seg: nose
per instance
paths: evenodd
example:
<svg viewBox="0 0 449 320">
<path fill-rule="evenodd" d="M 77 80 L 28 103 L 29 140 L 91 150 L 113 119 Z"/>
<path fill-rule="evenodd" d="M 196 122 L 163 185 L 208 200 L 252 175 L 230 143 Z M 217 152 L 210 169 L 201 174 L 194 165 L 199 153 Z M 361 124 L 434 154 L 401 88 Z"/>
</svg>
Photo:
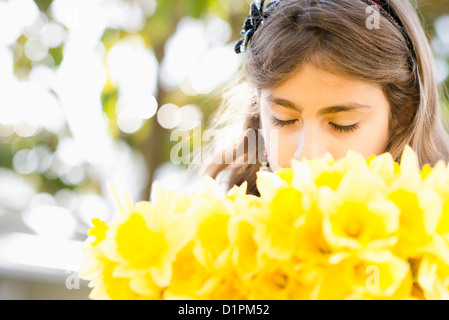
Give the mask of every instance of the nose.
<svg viewBox="0 0 449 320">
<path fill-rule="evenodd" d="M 307 122 L 303 122 L 303 125 L 301 129 L 298 134 L 297 141 L 297 145 L 295 151 L 294 157 L 300 161 L 304 156 L 308 159 L 317 158 L 321 158 L 325 156 L 328 151 L 327 148 L 327 143 L 324 138 L 320 133 L 320 128 L 316 125 Z"/>
</svg>

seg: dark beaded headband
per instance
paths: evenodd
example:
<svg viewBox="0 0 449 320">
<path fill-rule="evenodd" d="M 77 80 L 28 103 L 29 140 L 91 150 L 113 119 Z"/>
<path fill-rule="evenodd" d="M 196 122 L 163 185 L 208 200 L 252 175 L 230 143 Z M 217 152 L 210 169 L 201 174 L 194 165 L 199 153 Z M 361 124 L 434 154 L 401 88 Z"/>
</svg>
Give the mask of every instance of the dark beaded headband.
<svg viewBox="0 0 449 320">
<path fill-rule="evenodd" d="M 408 35 L 400 20 L 394 12 L 390 7 L 389 2 L 388 0 L 377 0 L 377 2 L 371 1 L 373 0 L 360 0 L 362 1 L 369 5 L 375 6 L 375 7 L 379 9 L 379 12 L 393 24 L 403 36 L 405 40 L 410 51 L 411 55 L 414 55 L 414 50 L 412 44 Z"/>
<path fill-rule="evenodd" d="M 264 0 L 259 0 L 257 5 L 255 2 L 251 3 L 250 8 L 250 12 L 248 17 L 245 21 L 241 33 L 245 36 L 237 42 L 235 46 L 235 51 L 238 55 L 242 52 L 246 51 L 250 41 L 256 31 L 263 22 L 267 19 L 271 12 L 277 5 L 281 0 L 273 1 L 266 6 L 268 7 L 264 9 Z"/>
<path fill-rule="evenodd" d="M 264 10 L 264 0 L 259 0 L 257 4 L 253 2 L 250 7 L 250 12 L 248 18 L 245 20 L 241 34 L 245 36 L 237 42 L 234 49 L 237 54 L 239 54 L 247 50 L 250 41 L 259 27 L 269 16 L 273 10 L 282 0 L 271 1 Z M 402 24 L 395 13 L 391 9 L 388 0 L 376 0 L 376 2 L 369 0 L 360 0 L 367 4 L 373 6 L 388 20 L 394 25 L 403 36 L 406 42 L 410 52 L 409 55 L 409 65 L 412 70 L 413 67 L 413 63 L 415 56 L 415 52 L 409 37 Z"/>
</svg>

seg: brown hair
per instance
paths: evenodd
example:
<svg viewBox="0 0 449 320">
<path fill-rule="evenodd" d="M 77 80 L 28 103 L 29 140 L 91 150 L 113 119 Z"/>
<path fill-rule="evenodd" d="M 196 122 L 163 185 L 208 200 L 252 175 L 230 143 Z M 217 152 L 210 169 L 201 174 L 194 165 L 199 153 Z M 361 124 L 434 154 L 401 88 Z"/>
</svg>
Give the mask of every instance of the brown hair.
<svg viewBox="0 0 449 320">
<path fill-rule="evenodd" d="M 386 152 L 390 152 L 395 160 L 399 162 L 404 146 L 409 145 L 416 151 L 421 166 L 427 163 L 434 165 L 440 158 L 449 162 L 449 140 L 440 117 L 439 97 L 440 93 L 435 77 L 434 60 L 426 35 L 416 11 L 408 0 L 389 0 L 390 7 L 400 20 L 411 41 L 412 48 L 410 49 L 403 36 L 393 24 L 384 17 L 380 16 L 380 28 L 369 30 L 366 25 L 368 15 L 365 10 L 367 6 L 363 1 L 349 0 L 282 0 L 254 35 L 246 52 L 242 70 L 236 88 L 243 88 L 246 95 L 242 102 L 240 94 L 238 102 L 225 99 L 222 109 L 217 113 L 213 126 L 218 127 L 229 121 L 236 121 L 236 110 L 243 119 L 243 133 L 249 129 L 257 131 L 260 127 L 259 114 L 259 107 L 249 102 L 253 94 L 263 89 L 274 88 L 297 73 L 303 65 L 307 63 L 326 71 L 340 75 L 381 85 L 391 106 L 390 123 L 390 140 Z M 261 165 L 258 161 L 254 164 L 219 164 L 215 161 L 206 165 L 204 173 L 214 177 L 229 165 L 230 175 L 227 188 L 247 182 L 249 194 L 259 195 L 256 185 L 256 173 Z M 246 136 L 243 134 L 218 156 L 229 150 L 235 150 L 246 143 Z M 410 50 L 414 50 L 414 58 L 410 66 Z M 243 156 L 247 160 L 248 149 Z"/>
</svg>

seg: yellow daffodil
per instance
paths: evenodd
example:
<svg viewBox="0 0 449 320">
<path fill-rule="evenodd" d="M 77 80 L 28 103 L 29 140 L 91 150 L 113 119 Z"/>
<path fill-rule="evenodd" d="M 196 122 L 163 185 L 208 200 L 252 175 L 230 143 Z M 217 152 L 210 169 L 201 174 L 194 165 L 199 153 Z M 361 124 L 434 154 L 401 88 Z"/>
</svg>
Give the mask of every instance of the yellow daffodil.
<svg viewBox="0 0 449 320">
<path fill-rule="evenodd" d="M 297 299 L 304 300 L 313 298 L 313 292 L 320 278 L 321 269 L 312 263 L 296 264 L 292 261 L 282 261 L 269 259 L 264 263 L 264 268 L 252 276 L 245 284 L 248 291 L 249 299 L 262 300 L 286 300 Z"/>
<path fill-rule="evenodd" d="M 421 288 L 423 289 L 424 295 L 427 299 L 436 300 L 449 300 L 449 266 L 440 259 L 434 256 L 428 256 L 424 257 L 420 265 L 418 273 L 418 282 Z"/>
<path fill-rule="evenodd" d="M 120 216 L 110 224 L 106 234 L 106 238 L 99 246 L 104 254 L 111 260 L 119 263 L 113 273 L 118 277 L 144 277 L 148 271 L 159 286 L 167 286 L 170 280 L 172 271 L 171 265 L 177 253 L 193 236 L 195 232 L 195 221 L 191 216 L 175 215 L 165 193 L 159 186 L 155 185 L 156 191 L 154 203 L 142 201 L 137 203 L 134 207 L 128 205 L 128 209 L 122 212 Z"/>
<path fill-rule="evenodd" d="M 170 283 L 164 294 L 164 299 L 201 299 L 202 297 L 201 292 L 204 291 L 207 286 L 209 280 L 215 277 L 214 270 L 206 267 L 195 257 L 194 248 L 195 250 L 195 242 L 191 241 L 182 249 L 178 253 L 173 263 L 173 271 Z"/>
<path fill-rule="evenodd" d="M 104 240 L 106 236 L 106 232 L 108 227 L 106 222 L 100 220 L 100 219 L 97 218 L 92 220 L 92 223 L 94 227 L 89 229 L 88 234 L 89 236 L 93 236 L 95 241 L 91 244 L 94 248 L 99 243 Z"/>
<path fill-rule="evenodd" d="M 341 253 L 336 255 L 334 264 L 329 266 L 325 271 L 320 281 L 319 288 L 317 291 L 316 299 L 409 299 L 412 286 L 412 280 L 410 268 L 408 263 L 386 251 L 372 252 L 366 251 L 355 254 Z"/>
<path fill-rule="evenodd" d="M 392 186 L 394 190 L 405 190 L 412 193 L 417 193 L 421 186 L 421 174 L 420 170 L 417 156 L 415 152 L 407 145 L 404 149 L 401 159 L 399 170 L 395 177 L 394 181 L 392 182 Z"/>
<path fill-rule="evenodd" d="M 226 202 L 219 201 L 218 199 L 209 199 L 203 198 L 201 201 L 201 205 L 197 213 L 198 216 L 197 231 L 194 239 L 196 243 L 195 250 L 195 255 L 200 262 L 209 268 L 219 267 L 225 265 L 229 255 L 230 249 L 230 243 L 228 231 L 228 225 L 231 215 L 232 215 Z"/>
<path fill-rule="evenodd" d="M 260 269 L 263 264 L 261 249 L 255 238 L 255 234 L 256 226 L 249 221 L 244 219 L 233 219 L 231 221 L 229 230 L 231 255 L 232 262 L 237 273 L 243 278 L 248 278 Z"/>
<path fill-rule="evenodd" d="M 375 155 L 371 157 L 367 160 L 367 164 L 371 172 L 380 177 L 388 184 L 390 184 L 396 174 L 395 170 L 397 163 L 394 162 L 393 158 L 390 153 L 386 153 L 376 157 Z"/>
<path fill-rule="evenodd" d="M 115 189 L 111 187 L 120 214 L 107 223 L 94 218 L 85 243 L 86 260 L 78 274 L 89 282 L 91 299 L 262 299 L 449 299 L 449 166 L 443 161 L 420 168 L 416 153 L 408 145 L 404 150 L 400 163 L 395 162 L 389 153 L 366 158 L 350 149 L 345 156 L 335 161 L 329 153 L 323 158 L 292 160 L 290 168 L 281 168 L 275 172 L 258 172 L 256 184 L 261 197 L 247 194 L 247 183 L 235 186 L 225 193 L 214 179 L 204 176 L 196 193 L 189 194 L 170 190 L 166 192 L 155 183 L 151 201 L 141 201 L 134 204 L 130 196 L 124 192 L 124 202 L 120 201 Z"/>
<path fill-rule="evenodd" d="M 277 175 L 284 181 L 288 184 L 291 185 L 293 180 L 293 172 L 292 168 L 280 168 L 274 173 Z"/>
<path fill-rule="evenodd" d="M 231 271 L 229 273 L 218 275 L 212 279 L 209 283 L 209 289 L 203 291 L 202 299 L 213 300 L 245 300 L 249 298 L 247 294 L 248 289 L 244 284 L 244 282 L 238 277 L 239 276 Z"/>
<path fill-rule="evenodd" d="M 381 197 L 372 199 L 362 202 L 358 197 L 353 201 L 348 198 L 342 200 L 337 193 L 323 188 L 320 192 L 320 207 L 323 212 L 323 234 L 327 241 L 334 249 L 345 250 L 358 250 L 389 247 L 393 245 L 396 241 L 394 234 L 399 226 L 399 209 L 393 202 Z"/>
<path fill-rule="evenodd" d="M 405 257 L 415 257 L 430 249 L 435 231 L 442 214 L 442 199 L 438 194 L 430 190 L 421 190 L 416 193 L 401 189 L 394 191 L 388 196 L 396 205 L 400 209 L 398 234 L 398 241 L 394 251 L 400 256 Z"/>
<path fill-rule="evenodd" d="M 269 257 L 281 260 L 288 260 L 296 248 L 298 227 L 302 224 L 305 212 L 303 205 L 303 197 L 301 193 L 292 187 L 285 187 L 277 190 L 270 202 L 265 204 L 260 211 L 255 217 L 257 227 L 256 228 L 255 237 L 261 248 Z"/>
</svg>

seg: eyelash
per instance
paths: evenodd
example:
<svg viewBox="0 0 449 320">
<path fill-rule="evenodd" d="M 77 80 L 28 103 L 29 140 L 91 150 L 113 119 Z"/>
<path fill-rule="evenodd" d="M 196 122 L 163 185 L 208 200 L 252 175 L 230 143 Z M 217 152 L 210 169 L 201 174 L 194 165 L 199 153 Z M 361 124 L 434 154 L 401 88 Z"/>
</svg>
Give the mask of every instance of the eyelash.
<svg viewBox="0 0 449 320">
<path fill-rule="evenodd" d="M 330 122 L 329 125 L 334 129 L 342 133 L 347 133 L 352 132 L 358 129 L 359 125 L 357 123 L 353 125 L 347 126 L 340 126 L 336 124 Z"/>
<path fill-rule="evenodd" d="M 330 122 L 329 125 L 335 130 L 340 132 L 341 133 L 347 133 L 352 132 L 358 129 L 360 127 L 357 123 L 353 125 L 347 126 L 341 126 Z M 284 121 L 278 119 L 274 117 L 272 117 L 272 121 L 275 126 L 282 127 L 296 123 L 297 119 Z"/>
<path fill-rule="evenodd" d="M 275 117 L 272 117 L 272 121 L 275 126 L 282 127 L 296 123 L 297 120 L 290 120 L 284 121 L 280 120 Z"/>
</svg>

